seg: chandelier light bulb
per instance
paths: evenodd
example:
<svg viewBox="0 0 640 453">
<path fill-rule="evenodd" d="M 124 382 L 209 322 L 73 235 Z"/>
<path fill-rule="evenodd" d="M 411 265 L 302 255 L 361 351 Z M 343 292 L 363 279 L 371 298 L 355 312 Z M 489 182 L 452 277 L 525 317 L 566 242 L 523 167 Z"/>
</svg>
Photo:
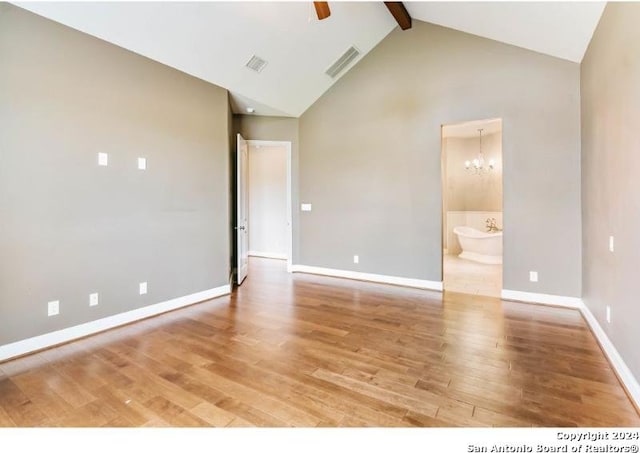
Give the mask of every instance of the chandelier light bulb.
<svg viewBox="0 0 640 453">
<path fill-rule="evenodd" d="M 479 135 L 479 148 L 478 157 L 469 162 L 469 160 L 465 161 L 465 169 L 472 172 L 473 174 L 480 175 L 486 174 L 491 171 L 495 169 L 495 163 L 494 159 L 490 159 L 486 167 L 483 153 L 482 148 L 482 135 L 483 129 L 478 129 Z"/>
</svg>

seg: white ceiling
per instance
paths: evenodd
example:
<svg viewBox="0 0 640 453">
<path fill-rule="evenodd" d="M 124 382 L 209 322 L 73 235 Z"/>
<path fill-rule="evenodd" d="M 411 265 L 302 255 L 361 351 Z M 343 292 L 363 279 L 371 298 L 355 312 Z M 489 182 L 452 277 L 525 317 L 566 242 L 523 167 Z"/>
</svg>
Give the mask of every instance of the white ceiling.
<svg viewBox="0 0 640 453">
<path fill-rule="evenodd" d="M 405 3 L 412 18 L 441 25 L 451 28 L 575 62 L 581 62 L 596 27 L 607 2 L 563 2 L 557 1 L 535 2 L 478 2 L 409 2 Z"/>
<path fill-rule="evenodd" d="M 483 136 L 490 135 L 496 133 L 501 132 L 502 128 L 502 119 L 490 119 L 488 120 L 479 120 L 447 125 L 444 125 L 442 131 L 442 137 L 447 138 L 454 137 L 461 138 L 479 137 L 479 129 L 483 128 Z"/>
<path fill-rule="evenodd" d="M 228 89 L 234 95 L 234 103 L 239 111 L 249 104 L 256 109 L 256 114 L 299 116 L 335 82 L 324 71 L 353 44 L 364 55 L 374 47 L 397 25 L 382 3 L 331 3 L 331 18 L 318 22 L 311 1 L 300 2 L 29 2 L 16 4 L 21 7 Z M 269 62 L 259 75 L 244 66 L 254 54 Z"/>
<path fill-rule="evenodd" d="M 107 41 L 228 89 L 232 95 L 232 107 L 236 113 L 245 113 L 246 107 L 251 106 L 257 115 L 299 116 L 336 81 L 323 73 L 349 46 L 354 45 L 361 53 L 352 66 L 382 40 L 397 25 L 382 2 L 330 2 L 331 17 L 318 22 L 311 1 L 295 2 L 17 2 L 18 6 Z M 604 7 L 604 2 L 502 2 L 496 3 L 472 2 L 404 2 L 412 17 L 577 62 L 581 60 Z M 244 65 L 254 54 L 269 62 L 259 75 Z"/>
</svg>

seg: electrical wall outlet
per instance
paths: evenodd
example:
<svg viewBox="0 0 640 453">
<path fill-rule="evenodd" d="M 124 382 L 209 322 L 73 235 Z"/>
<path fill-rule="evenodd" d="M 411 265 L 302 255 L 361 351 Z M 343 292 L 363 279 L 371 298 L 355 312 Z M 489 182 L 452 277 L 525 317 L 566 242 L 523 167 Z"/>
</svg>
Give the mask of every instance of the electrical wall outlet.
<svg viewBox="0 0 640 453">
<path fill-rule="evenodd" d="M 610 306 L 606 306 L 606 317 L 607 323 L 611 323 L 611 308 Z"/>
<path fill-rule="evenodd" d="M 97 293 L 93 293 L 89 295 L 89 305 L 92 306 L 97 306 L 99 303 L 99 294 Z"/>
<path fill-rule="evenodd" d="M 109 154 L 100 152 L 99 154 L 98 152 L 98 165 L 101 166 L 108 166 L 108 155 Z"/>
<path fill-rule="evenodd" d="M 52 301 L 48 302 L 48 316 L 54 316 L 59 314 L 59 300 L 54 300 L 56 301 Z"/>
<path fill-rule="evenodd" d="M 139 157 L 138 160 L 138 169 L 141 170 L 146 170 L 147 166 L 146 158 Z"/>
<path fill-rule="evenodd" d="M 304 211 L 311 211 L 312 209 L 312 205 L 309 203 L 302 203 L 301 206 L 301 210 Z"/>
<path fill-rule="evenodd" d="M 530 282 L 538 282 L 538 272 L 536 271 L 530 271 L 529 276 Z"/>
<path fill-rule="evenodd" d="M 142 295 L 147 294 L 147 282 L 141 282 L 139 285 L 139 294 Z"/>
<path fill-rule="evenodd" d="M 359 263 L 359 257 L 358 255 L 354 255 L 353 258 L 353 262 L 357 264 Z"/>
<path fill-rule="evenodd" d="M 614 238 L 615 237 L 611 236 L 609 238 L 609 250 L 610 252 L 614 252 Z"/>
</svg>

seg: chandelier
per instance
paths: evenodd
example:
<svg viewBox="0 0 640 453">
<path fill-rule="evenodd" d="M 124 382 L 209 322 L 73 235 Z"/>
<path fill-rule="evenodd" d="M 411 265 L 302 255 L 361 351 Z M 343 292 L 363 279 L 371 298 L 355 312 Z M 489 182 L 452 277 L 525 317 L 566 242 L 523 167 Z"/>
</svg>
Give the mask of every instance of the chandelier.
<svg viewBox="0 0 640 453">
<path fill-rule="evenodd" d="M 490 159 L 486 164 L 484 157 L 482 149 L 482 136 L 483 128 L 478 129 L 479 135 L 479 150 L 478 157 L 471 161 L 469 160 L 465 161 L 465 168 L 469 173 L 480 175 L 486 174 L 495 169 L 495 163 L 493 159 Z"/>
</svg>

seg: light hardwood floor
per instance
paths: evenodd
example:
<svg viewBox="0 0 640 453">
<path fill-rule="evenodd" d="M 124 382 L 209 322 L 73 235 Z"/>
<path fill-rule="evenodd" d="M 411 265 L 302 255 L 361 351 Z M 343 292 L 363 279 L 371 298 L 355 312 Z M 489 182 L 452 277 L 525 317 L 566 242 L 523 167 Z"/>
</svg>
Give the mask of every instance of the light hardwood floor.
<svg viewBox="0 0 640 453">
<path fill-rule="evenodd" d="M 0 426 L 640 426 L 639 417 L 578 311 L 508 302 L 476 296 L 437 293 L 300 274 L 287 275 L 283 261 L 252 258 L 249 277 L 235 294 L 186 308 L 0 365 Z"/>
</svg>

